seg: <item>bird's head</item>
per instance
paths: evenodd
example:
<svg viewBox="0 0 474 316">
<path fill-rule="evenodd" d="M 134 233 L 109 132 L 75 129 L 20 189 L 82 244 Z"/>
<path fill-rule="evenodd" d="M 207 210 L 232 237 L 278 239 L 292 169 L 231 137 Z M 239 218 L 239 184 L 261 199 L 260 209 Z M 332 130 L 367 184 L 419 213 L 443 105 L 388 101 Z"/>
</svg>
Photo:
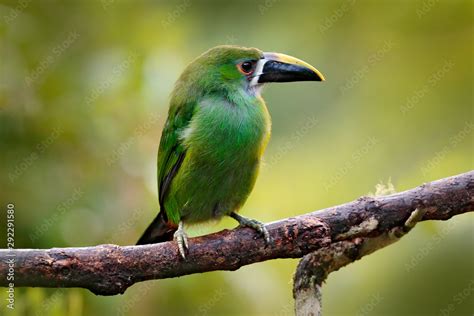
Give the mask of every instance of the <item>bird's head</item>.
<svg viewBox="0 0 474 316">
<path fill-rule="evenodd" d="M 273 82 L 314 81 L 325 81 L 323 75 L 315 68 L 309 64 L 301 60 L 284 54 L 263 52 L 258 49 L 235 46 L 224 45 L 212 48 L 198 57 L 188 65 L 178 81 L 178 87 L 183 84 L 182 88 L 192 89 L 196 93 L 200 91 L 207 93 L 245 91 L 250 94 L 258 94 L 262 85 L 266 83 Z"/>
</svg>

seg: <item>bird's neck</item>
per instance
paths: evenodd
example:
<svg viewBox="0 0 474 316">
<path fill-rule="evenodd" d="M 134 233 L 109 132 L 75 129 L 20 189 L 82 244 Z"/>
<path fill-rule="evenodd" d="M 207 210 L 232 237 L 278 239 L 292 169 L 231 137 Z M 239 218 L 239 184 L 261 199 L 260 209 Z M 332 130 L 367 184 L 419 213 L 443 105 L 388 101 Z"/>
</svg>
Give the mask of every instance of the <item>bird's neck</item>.
<svg viewBox="0 0 474 316">
<path fill-rule="evenodd" d="M 260 94 L 260 88 L 250 87 L 240 87 L 233 89 L 228 89 L 222 94 L 228 102 L 237 106 L 245 107 L 246 106 L 254 106 L 257 104 L 265 104 Z"/>
</svg>

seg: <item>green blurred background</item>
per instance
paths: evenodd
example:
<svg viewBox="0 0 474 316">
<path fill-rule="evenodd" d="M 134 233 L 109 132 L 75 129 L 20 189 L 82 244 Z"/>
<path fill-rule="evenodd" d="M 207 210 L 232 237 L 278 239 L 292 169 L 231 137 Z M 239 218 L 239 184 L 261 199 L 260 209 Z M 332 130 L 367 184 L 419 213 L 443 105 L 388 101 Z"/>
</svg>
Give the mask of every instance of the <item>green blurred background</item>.
<svg viewBox="0 0 474 316">
<path fill-rule="evenodd" d="M 43 248 L 93 245 L 105 243 L 133 244 L 157 212 L 156 153 L 172 86 L 187 63 L 205 50 L 219 44 L 235 44 L 291 54 L 313 64 L 327 77 L 325 83 L 302 83 L 268 86 L 264 93 L 273 121 L 273 133 L 258 182 L 241 214 L 268 222 L 347 202 L 376 191 L 376 184 L 385 183 L 386 188 L 402 191 L 427 182 L 473 169 L 473 2 L 456 0 L 392 1 L 294 1 L 272 0 L 244 1 L 52 1 L 0 1 L 1 30 L 0 55 L 0 199 L 3 215 L 8 201 L 16 205 L 16 248 Z M 474 294 L 473 214 L 466 214 L 445 222 L 422 223 L 403 240 L 331 275 L 324 287 L 324 308 L 326 315 L 473 315 Z M 136 284 L 120 296 L 100 297 L 81 289 L 20 289 L 16 290 L 16 310 L 7 314 L 4 290 L 0 295 L 0 314 L 23 315 L 292 315 L 291 278 L 298 260 L 276 260 L 240 268 L 234 272 L 216 272 Z M 236 226 L 232 219 L 188 229 L 191 235 L 198 235 Z M 2 244 L 6 232 L 1 225 Z"/>
</svg>

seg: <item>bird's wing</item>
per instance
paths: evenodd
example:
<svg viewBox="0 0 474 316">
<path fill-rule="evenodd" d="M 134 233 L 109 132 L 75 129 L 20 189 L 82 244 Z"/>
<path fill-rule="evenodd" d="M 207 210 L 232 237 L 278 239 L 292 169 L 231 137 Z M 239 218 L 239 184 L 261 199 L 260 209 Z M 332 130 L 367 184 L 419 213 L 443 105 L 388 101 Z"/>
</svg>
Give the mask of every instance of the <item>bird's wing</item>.
<svg viewBox="0 0 474 316">
<path fill-rule="evenodd" d="M 161 209 L 164 210 L 164 201 L 169 190 L 170 184 L 177 173 L 186 154 L 186 149 L 180 138 L 182 131 L 187 128 L 190 122 L 196 108 L 196 103 L 193 102 L 172 106 L 170 108 L 167 121 L 163 130 L 158 153 L 158 181 L 159 201 Z"/>
</svg>

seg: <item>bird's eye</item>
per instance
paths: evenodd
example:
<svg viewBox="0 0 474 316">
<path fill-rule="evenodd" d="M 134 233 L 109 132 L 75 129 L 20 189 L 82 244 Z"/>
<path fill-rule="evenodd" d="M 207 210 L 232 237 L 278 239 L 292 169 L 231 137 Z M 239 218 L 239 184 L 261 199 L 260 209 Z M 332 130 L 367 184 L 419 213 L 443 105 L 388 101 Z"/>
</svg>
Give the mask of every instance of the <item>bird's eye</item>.
<svg viewBox="0 0 474 316">
<path fill-rule="evenodd" d="M 253 72 L 254 64 L 252 62 L 246 61 L 239 64 L 238 67 L 240 71 L 241 72 L 246 75 L 248 75 L 252 73 Z"/>
</svg>

